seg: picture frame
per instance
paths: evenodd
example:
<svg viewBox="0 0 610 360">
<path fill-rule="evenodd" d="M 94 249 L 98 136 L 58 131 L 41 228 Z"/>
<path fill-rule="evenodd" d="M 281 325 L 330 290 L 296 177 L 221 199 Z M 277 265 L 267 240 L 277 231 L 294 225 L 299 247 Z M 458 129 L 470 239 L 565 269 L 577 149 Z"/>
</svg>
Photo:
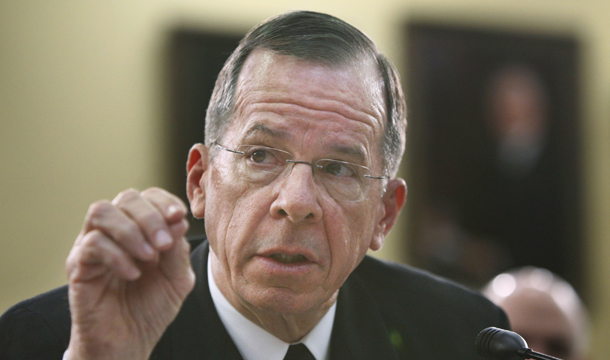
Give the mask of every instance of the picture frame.
<svg viewBox="0 0 610 360">
<path fill-rule="evenodd" d="M 409 197 L 408 202 L 408 238 L 412 263 L 477 289 L 501 271 L 522 266 L 543 267 L 563 277 L 581 291 L 584 286 L 582 276 L 581 164 L 579 106 L 579 45 L 575 36 L 496 30 L 413 20 L 406 26 L 409 124 L 407 144 Z"/>
</svg>

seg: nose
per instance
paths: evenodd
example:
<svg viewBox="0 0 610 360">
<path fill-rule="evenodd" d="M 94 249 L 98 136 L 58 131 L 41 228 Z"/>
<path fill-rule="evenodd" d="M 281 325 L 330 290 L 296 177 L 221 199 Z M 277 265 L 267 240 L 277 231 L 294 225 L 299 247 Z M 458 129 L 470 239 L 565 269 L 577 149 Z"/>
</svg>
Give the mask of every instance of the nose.
<svg viewBox="0 0 610 360">
<path fill-rule="evenodd" d="M 286 176 L 280 175 L 281 182 L 278 186 L 278 194 L 271 206 L 271 215 L 275 217 L 285 217 L 295 223 L 305 221 L 310 222 L 314 222 L 322 218 L 322 209 L 318 201 L 318 189 L 314 179 L 311 164 L 304 162 L 294 162 L 288 166 L 288 172 Z"/>
</svg>

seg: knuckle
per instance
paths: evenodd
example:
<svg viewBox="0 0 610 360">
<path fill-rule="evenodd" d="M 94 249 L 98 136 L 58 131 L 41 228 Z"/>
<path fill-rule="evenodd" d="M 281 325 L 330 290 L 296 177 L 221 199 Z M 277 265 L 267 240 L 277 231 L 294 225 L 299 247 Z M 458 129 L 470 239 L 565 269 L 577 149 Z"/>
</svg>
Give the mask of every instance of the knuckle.
<svg viewBox="0 0 610 360">
<path fill-rule="evenodd" d="M 87 214 L 87 218 L 90 219 L 98 219 L 108 213 L 108 212 L 113 205 L 108 201 L 106 200 L 101 200 L 103 201 L 98 201 L 91 204 L 89 207 Z"/>
<path fill-rule="evenodd" d="M 142 195 L 145 196 L 153 196 L 162 195 L 168 192 L 158 187 L 150 187 L 143 191 L 142 190 Z"/>
<path fill-rule="evenodd" d="M 119 204 L 129 202 L 134 200 L 139 197 L 140 197 L 140 193 L 137 189 L 131 188 L 130 188 L 121 192 L 117 195 L 113 201 L 113 203 L 118 205 Z"/>
<path fill-rule="evenodd" d="M 157 187 L 152 187 L 147 189 L 142 192 L 142 196 L 143 196 L 149 199 L 155 200 L 161 204 L 171 205 L 175 204 L 183 207 L 187 207 L 181 199 L 175 195 L 161 188 Z"/>
<path fill-rule="evenodd" d="M 117 224 L 115 229 L 116 229 L 117 238 L 113 240 L 117 242 L 125 242 L 129 239 L 138 238 L 141 232 L 139 227 L 134 223 L 130 221 L 126 221 L 119 224 Z"/>
<path fill-rule="evenodd" d="M 100 244 L 103 240 L 104 236 L 102 232 L 98 230 L 94 230 L 89 232 L 83 237 L 79 247 L 81 249 L 76 249 L 78 254 L 80 252 L 78 250 L 84 251 L 93 248 L 98 248 Z"/>
<path fill-rule="evenodd" d="M 104 236 L 99 230 L 94 230 L 85 234 L 77 240 L 70 253 L 66 261 L 66 267 L 71 268 L 78 267 L 90 261 L 99 253 L 101 246 L 101 242 L 104 241 Z"/>
<path fill-rule="evenodd" d="M 188 221 L 184 218 L 180 221 L 170 225 L 170 229 L 171 233 L 175 236 L 181 236 L 187 232 L 190 226 Z"/>
<path fill-rule="evenodd" d="M 150 211 L 141 215 L 139 219 L 140 222 L 147 226 L 154 226 L 163 222 L 164 222 L 164 219 L 162 215 L 156 211 Z"/>
<path fill-rule="evenodd" d="M 183 233 L 185 233 L 189 230 L 190 226 L 190 224 L 188 220 L 184 218 L 181 221 L 181 223 L 183 227 Z"/>
<path fill-rule="evenodd" d="M 66 260 L 65 265 L 66 269 L 69 271 L 74 268 L 77 263 L 78 254 L 78 250 L 77 250 L 79 245 L 75 245 L 70 252 Z"/>
<path fill-rule="evenodd" d="M 181 216 L 185 216 L 189 212 L 188 208 L 184 202 L 179 198 L 178 197 L 174 197 L 174 201 L 170 204 L 167 206 L 168 211 L 173 211 L 181 214 Z"/>
</svg>

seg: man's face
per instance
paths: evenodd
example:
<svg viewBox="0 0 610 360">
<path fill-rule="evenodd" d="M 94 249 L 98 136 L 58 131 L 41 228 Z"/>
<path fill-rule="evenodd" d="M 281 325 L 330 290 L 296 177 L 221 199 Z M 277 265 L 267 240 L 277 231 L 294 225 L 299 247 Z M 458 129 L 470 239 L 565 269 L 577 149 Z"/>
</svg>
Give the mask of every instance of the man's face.
<svg viewBox="0 0 610 360">
<path fill-rule="evenodd" d="M 576 346 L 577 331 L 575 325 L 566 312 L 562 310 L 551 296 L 538 290 L 527 289 L 507 298 L 501 305 L 508 315 L 512 329 L 524 337 L 529 347 L 535 351 L 547 354 L 567 360 L 580 359 Z"/>
<path fill-rule="evenodd" d="M 333 303 L 340 286 L 362 259 L 369 248 L 379 249 L 390 226 L 385 225 L 386 210 L 384 203 L 383 181 L 373 180 L 363 201 L 355 202 L 336 200 L 313 178 L 311 166 L 297 163 L 288 177 L 281 175 L 265 186 L 250 184 L 232 170 L 233 153 L 216 148 L 200 181 L 204 200 L 192 206 L 194 215 L 205 217 L 207 235 L 212 251 L 212 265 L 214 277 L 221 290 L 233 304 L 237 303 L 251 310 L 290 314 L 302 313 Z M 369 167 L 375 177 L 383 173 L 379 148 L 383 134 L 385 110 L 380 76 L 372 63 L 334 68 L 313 64 L 288 56 L 279 55 L 263 50 L 257 50 L 250 55 L 243 68 L 238 84 L 235 116 L 219 143 L 230 149 L 236 149 L 241 145 L 260 145 L 288 151 L 297 160 L 311 162 L 322 158 L 343 160 Z"/>
</svg>

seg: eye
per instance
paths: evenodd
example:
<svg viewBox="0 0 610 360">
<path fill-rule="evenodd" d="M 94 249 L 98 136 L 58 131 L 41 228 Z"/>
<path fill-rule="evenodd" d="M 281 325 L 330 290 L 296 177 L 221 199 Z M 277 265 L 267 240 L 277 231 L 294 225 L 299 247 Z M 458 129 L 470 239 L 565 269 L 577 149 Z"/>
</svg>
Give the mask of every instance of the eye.
<svg viewBox="0 0 610 360">
<path fill-rule="evenodd" d="M 567 339 L 563 339 L 559 337 L 549 337 L 551 338 L 545 339 L 548 352 L 554 356 L 559 356 L 562 358 L 566 358 L 570 357 L 572 350 L 573 346 L 570 346 L 570 341 Z"/>
<path fill-rule="evenodd" d="M 326 161 L 319 165 L 323 171 L 330 175 L 341 177 L 356 177 L 357 173 L 354 166 L 352 164 L 338 161 Z"/>
<path fill-rule="evenodd" d="M 244 155 L 250 166 L 264 167 L 266 169 L 270 167 L 274 167 L 283 166 L 285 163 L 284 158 L 285 156 L 280 150 L 276 149 L 259 146 L 252 146 L 244 149 Z"/>
<path fill-rule="evenodd" d="M 264 161 L 269 159 L 272 155 L 268 152 L 264 150 L 259 149 L 254 151 L 253 151 L 250 157 L 251 160 L 257 163 L 263 163 Z"/>
</svg>

